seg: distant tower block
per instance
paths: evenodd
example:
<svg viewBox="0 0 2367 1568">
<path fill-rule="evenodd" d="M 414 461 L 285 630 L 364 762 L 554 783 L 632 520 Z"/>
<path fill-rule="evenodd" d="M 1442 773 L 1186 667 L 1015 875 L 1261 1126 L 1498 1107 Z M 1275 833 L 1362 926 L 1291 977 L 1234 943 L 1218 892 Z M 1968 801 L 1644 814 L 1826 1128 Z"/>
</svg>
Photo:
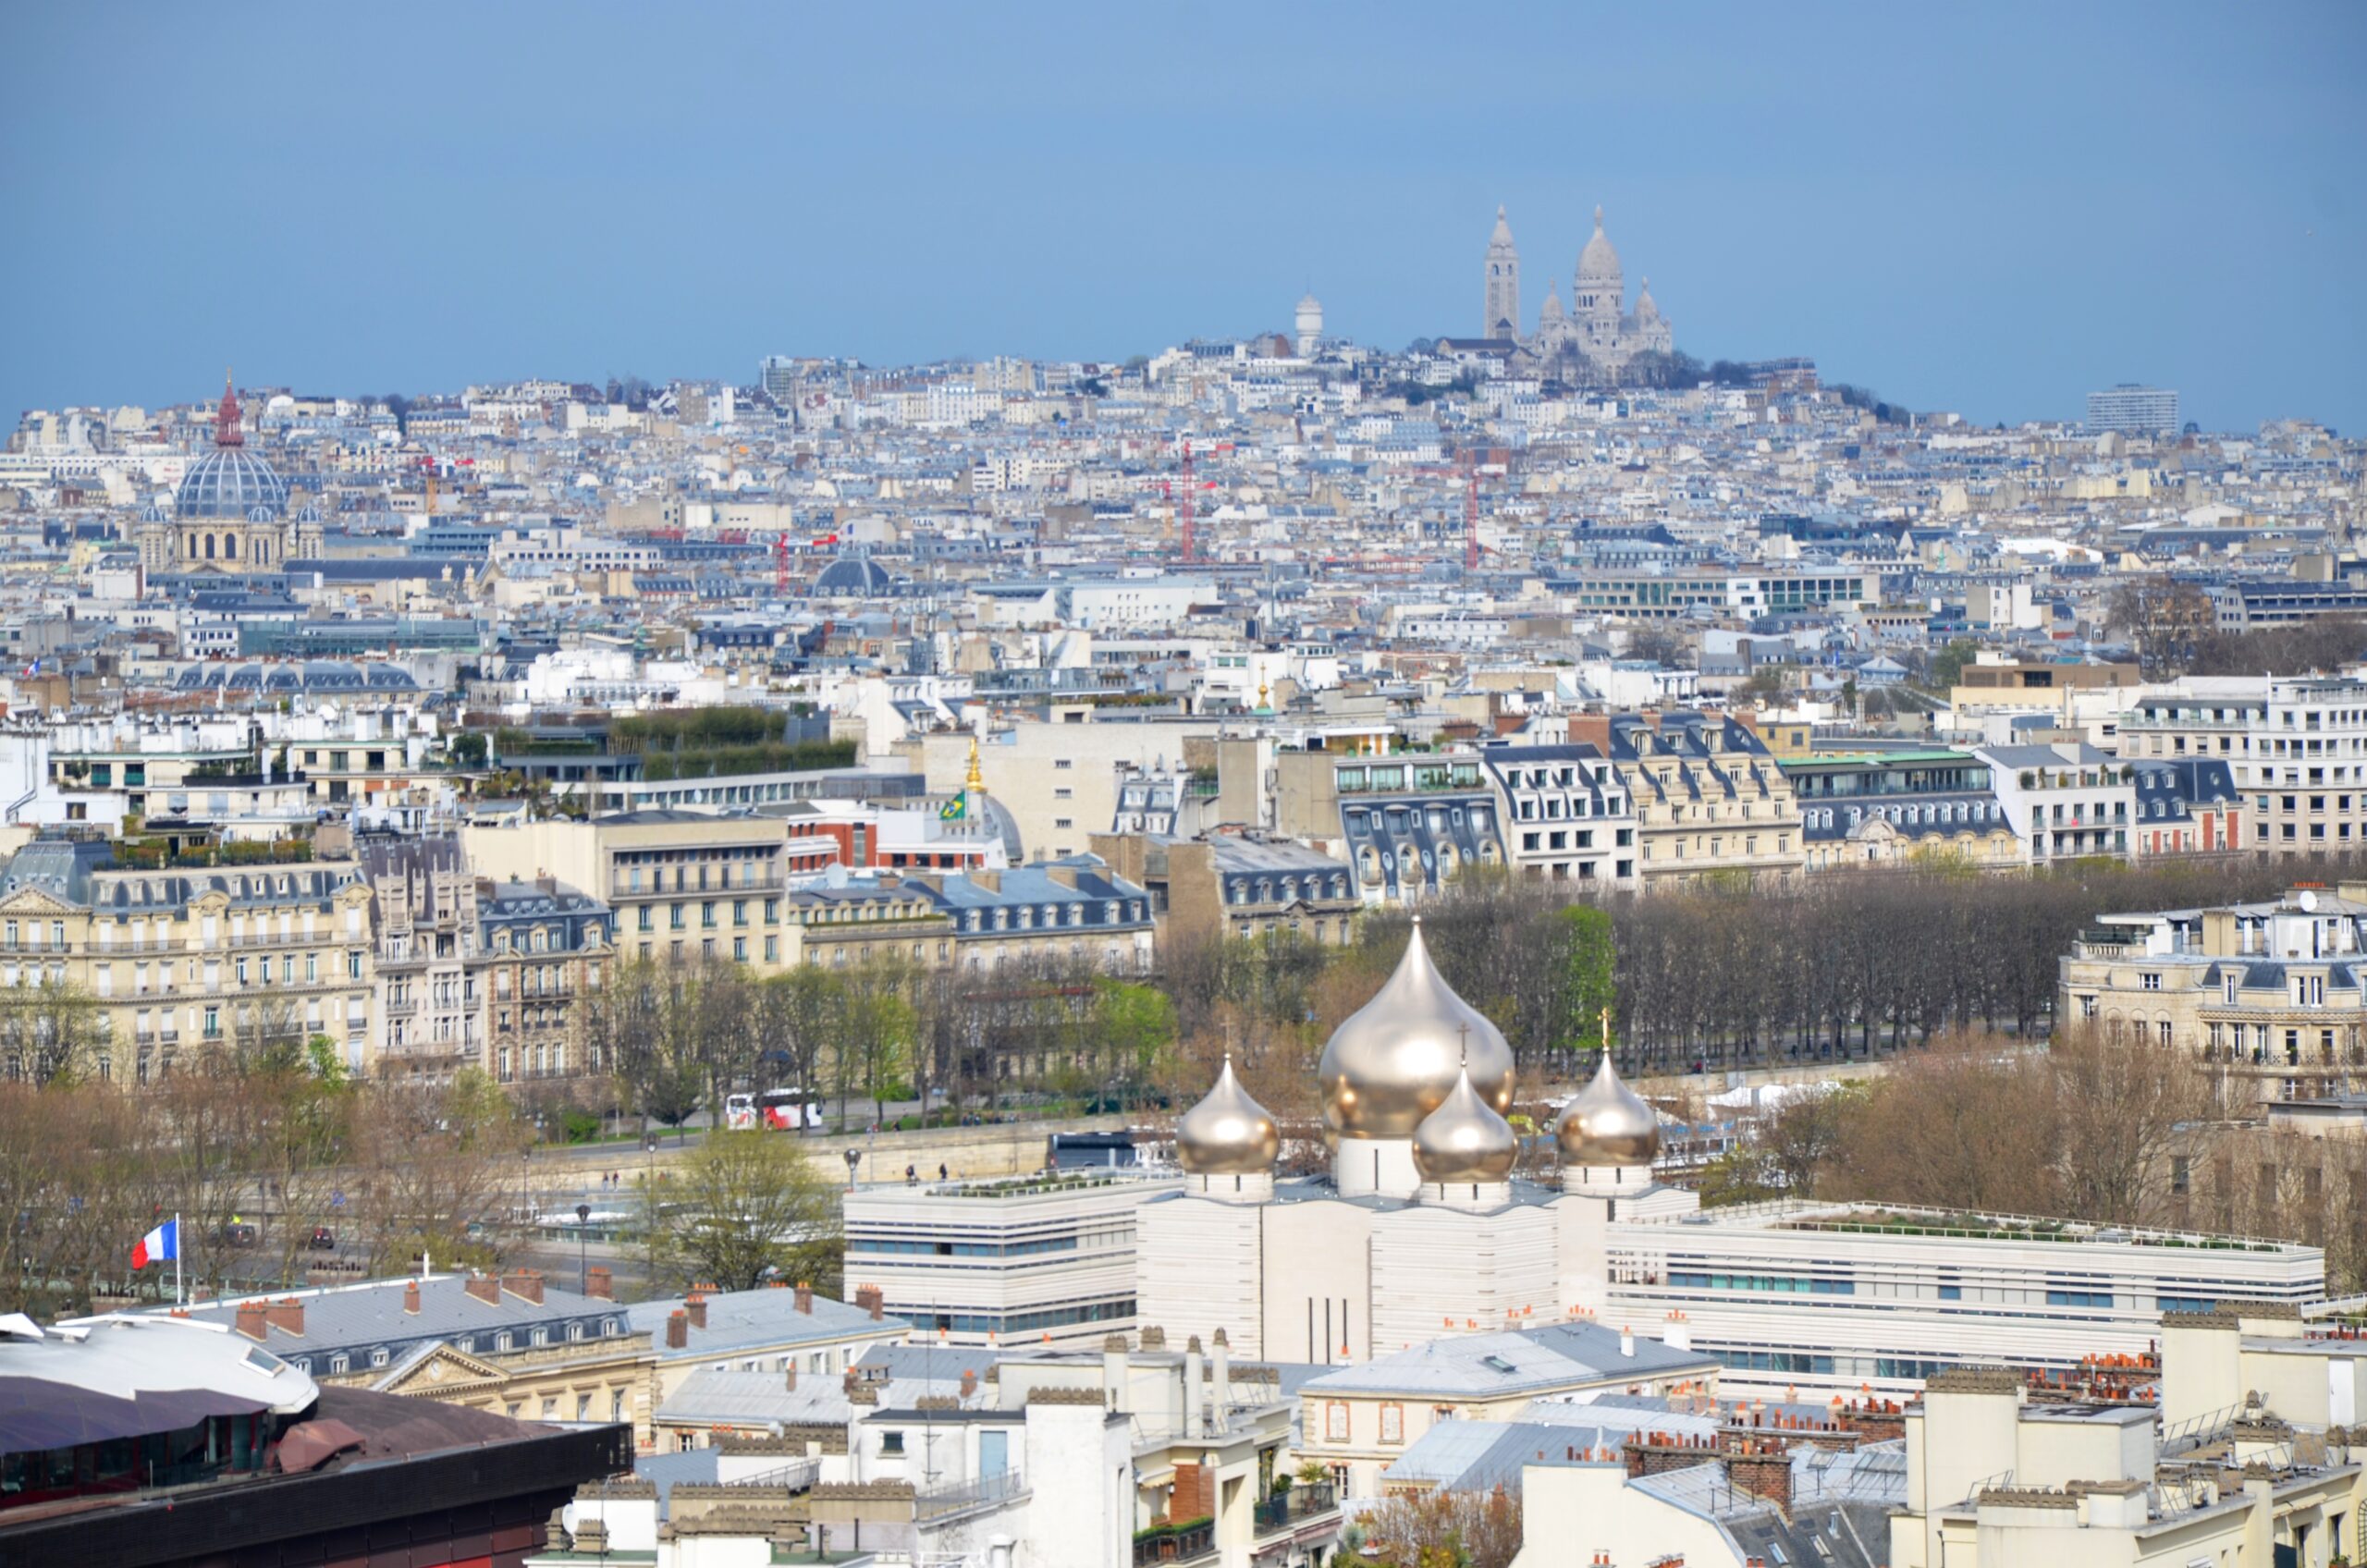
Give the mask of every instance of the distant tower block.
<svg viewBox="0 0 2367 1568">
<path fill-rule="evenodd" d="M 1521 317 L 1518 252 L 1507 222 L 1505 209 L 1500 205 L 1495 225 L 1487 249 L 1482 337 L 1516 341 L 1521 336 Z"/>
<path fill-rule="evenodd" d="M 1310 292 L 1298 301 L 1295 312 L 1296 349 L 1298 356 L 1303 359 L 1312 359 L 1318 350 L 1323 334 L 1323 313 L 1319 300 Z"/>
</svg>

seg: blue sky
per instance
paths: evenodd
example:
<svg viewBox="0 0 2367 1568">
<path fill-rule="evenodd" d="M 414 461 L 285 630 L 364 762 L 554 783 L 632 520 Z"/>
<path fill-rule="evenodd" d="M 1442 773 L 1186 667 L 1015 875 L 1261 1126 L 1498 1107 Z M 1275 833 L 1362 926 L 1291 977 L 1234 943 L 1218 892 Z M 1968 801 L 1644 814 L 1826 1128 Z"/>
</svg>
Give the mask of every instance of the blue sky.
<svg viewBox="0 0 2367 1568">
<path fill-rule="evenodd" d="M 2240 6 L 1030 6 L 54 5 L 14 11 L 0 55 L 0 280 L 10 306 L 0 347 L 0 423 L 23 407 L 208 397 L 223 374 L 322 392 L 422 391 L 515 375 L 752 375 L 765 352 L 845 353 L 885 363 L 964 354 L 1119 358 L 1198 335 L 1286 328 L 1298 293 L 1312 286 L 1334 332 L 1385 345 L 1477 328 L 1479 262 L 1497 203 L 1510 207 L 1531 318 L 1551 274 L 1564 291 L 1599 202 L 1634 283 L 1647 274 L 1683 348 L 1705 359 L 1798 353 L 1897 400 L 1990 420 L 2075 414 L 2091 387 L 2138 379 L 2180 387 L 2189 417 L 2222 429 L 2297 414 L 2367 432 L 2367 6 L 2347 1 Z"/>
</svg>

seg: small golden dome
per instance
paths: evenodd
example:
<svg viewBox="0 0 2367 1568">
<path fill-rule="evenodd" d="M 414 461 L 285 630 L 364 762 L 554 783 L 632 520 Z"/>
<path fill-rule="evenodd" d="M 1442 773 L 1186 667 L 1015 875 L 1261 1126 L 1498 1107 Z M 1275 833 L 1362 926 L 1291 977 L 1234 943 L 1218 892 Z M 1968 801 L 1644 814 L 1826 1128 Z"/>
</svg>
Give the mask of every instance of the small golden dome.
<svg viewBox="0 0 2367 1568">
<path fill-rule="evenodd" d="M 1661 1148 L 1658 1114 L 1620 1080 L 1607 1049 L 1591 1082 L 1563 1109 L 1554 1128 L 1564 1164 L 1597 1168 L 1650 1166 Z"/>
<path fill-rule="evenodd" d="M 1424 1182 L 1495 1182 L 1508 1180 L 1518 1153 L 1516 1135 L 1508 1121 L 1479 1096 L 1466 1068 L 1443 1103 L 1419 1124 L 1413 1135 L 1412 1159 Z"/>
<path fill-rule="evenodd" d="M 1229 1054 L 1210 1092 L 1179 1119 L 1176 1129 L 1177 1160 L 1186 1173 L 1200 1175 L 1237 1175 L 1269 1172 L 1280 1152 L 1279 1129 L 1270 1113 L 1247 1094 L 1236 1079 Z"/>
<path fill-rule="evenodd" d="M 1500 1030 L 1449 987 L 1429 958 L 1417 918 L 1399 966 L 1374 998 L 1334 1031 L 1318 1066 L 1327 1124 L 1348 1138 L 1409 1138 L 1423 1120 L 1445 1102 L 1466 1063 L 1477 1096 L 1502 1116 L 1511 1108 L 1515 1071 L 1514 1057 Z"/>
</svg>

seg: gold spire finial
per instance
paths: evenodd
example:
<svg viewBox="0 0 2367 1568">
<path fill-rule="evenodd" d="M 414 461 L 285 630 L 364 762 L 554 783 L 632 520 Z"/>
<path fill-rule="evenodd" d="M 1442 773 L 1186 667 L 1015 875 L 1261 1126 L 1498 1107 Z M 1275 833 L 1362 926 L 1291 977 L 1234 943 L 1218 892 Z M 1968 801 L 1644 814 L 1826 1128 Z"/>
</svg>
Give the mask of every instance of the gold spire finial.
<svg viewBox="0 0 2367 1568">
<path fill-rule="evenodd" d="M 983 793 L 985 788 L 981 769 L 978 741 L 975 734 L 970 739 L 967 773 L 965 778 L 965 790 Z"/>
<path fill-rule="evenodd" d="M 1611 1029 L 1612 1009 L 1606 1004 L 1600 1011 L 1600 1017 L 1601 1030 L 1602 1050 L 1607 1059 L 1611 1049 Z"/>
</svg>

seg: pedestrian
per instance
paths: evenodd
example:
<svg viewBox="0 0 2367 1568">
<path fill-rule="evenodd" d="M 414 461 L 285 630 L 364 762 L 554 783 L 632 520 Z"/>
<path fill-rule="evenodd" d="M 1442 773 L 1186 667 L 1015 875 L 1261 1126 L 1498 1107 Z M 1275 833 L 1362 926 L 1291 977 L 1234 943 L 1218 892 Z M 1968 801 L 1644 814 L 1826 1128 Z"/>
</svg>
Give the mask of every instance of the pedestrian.
<svg viewBox="0 0 2367 1568">
<path fill-rule="evenodd" d="M 916 1167 L 912 1164 L 907 1164 L 906 1174 L 907 1184 L 916 1184 L 917 1177 Z"/>
<path fill-rule="evenodd" d="M 945 1181 L 950 1178 L 948 1167 L 945 1163 L 941 1162 L 939 1168 L 939 1181 Z"/>
</svg>

